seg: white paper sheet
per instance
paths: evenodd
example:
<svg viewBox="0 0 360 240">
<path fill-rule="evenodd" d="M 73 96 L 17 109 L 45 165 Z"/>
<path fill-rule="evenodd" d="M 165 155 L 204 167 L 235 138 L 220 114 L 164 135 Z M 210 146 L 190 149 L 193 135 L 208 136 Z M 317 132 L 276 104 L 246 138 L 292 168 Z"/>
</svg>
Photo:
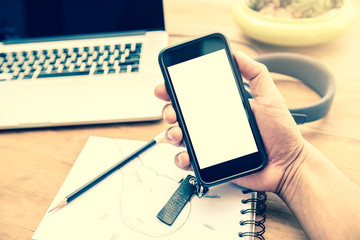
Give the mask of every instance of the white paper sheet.
<svg viewBox="0 0 360 240">
<path fill-rule="evenodd" d="M 179 185 L 178 181 L 192 173 L 178 169 L 173 162 L 174 155 L 181 150 L 168 144 L 158 144 L 114 173 L 63 208 L 45 214 L 32 239 L 42 240 L 46 239 L 57 240 L 84 239 L 109 240 L 132 239 L 223 239 L 238 239 L 238 232 L 247 232 L 252 230 L 250 225 L 240 227 L 240 220 L 254 219 L 253 215 L 239 213 L 243 209 L 252 208 L 251 203 L 243 204 L 240 200 L 251 198 L 254 194 L 243 194 L 239 187 L 231 183 L 227 183 L 214 187 L 202 198 L 194 196 L 182 211 L 172 226 L 168 226 L 156 218 L 157 214 L 165 204 Z M 55 198 L 49 208 L 51 209 L 66 196 L 144 144 L 144 142 L 118 139 L 95 137 L 90 137 Z"/>
</svg>

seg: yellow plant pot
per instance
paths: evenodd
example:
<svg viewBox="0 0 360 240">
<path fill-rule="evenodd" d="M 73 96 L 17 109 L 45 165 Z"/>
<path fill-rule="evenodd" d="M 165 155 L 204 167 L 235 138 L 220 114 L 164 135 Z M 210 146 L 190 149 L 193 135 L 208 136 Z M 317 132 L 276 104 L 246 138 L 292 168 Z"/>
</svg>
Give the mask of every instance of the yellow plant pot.
<svg viewBox="0 0 360 240">
<path fill-rule="evenodd" d="M 234 19 L 245 35 L 253 39 L 269 44 L 285 46 L 303 46 L 319 44 L 331 40 L 348 29 L 354 20 L 354 15 L 350 0 L 344 0 L 343 7 L 324 15 L 312 18 L 282 18 L 267 16 L 260 13 L 248 7 L 244 0 L 237 0 L 233 10 Z"/>
</svg>

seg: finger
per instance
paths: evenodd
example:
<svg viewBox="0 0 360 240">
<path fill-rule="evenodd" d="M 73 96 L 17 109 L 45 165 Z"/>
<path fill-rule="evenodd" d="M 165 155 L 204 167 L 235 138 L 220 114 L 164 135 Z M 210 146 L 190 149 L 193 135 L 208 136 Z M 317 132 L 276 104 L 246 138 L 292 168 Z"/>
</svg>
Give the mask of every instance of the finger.
<svg viewBox="0 0 360 240">
<path fill-rule="evenodd" d="M 245 54 L 241 52 L 235 52 L 234 56 L 235 56 L 237 62 L 241 73 L 245 79 L 249 80 L 249 84 L 252 92 L 255 97 L 273 96 L 272 97 L 280 95 L 280 94 L 273 81 L 268 70 L 265 65 L 255 61 Z"/>
<path fill-rule="evenodd" d="M 176 114 L 171 104 L 170 103 L 166 105 L 165 105 L 162 112 L 162 115 L 165 121 L 170 124 L 173 124 L 177 122 L 177 119 Z"/>
<path fill-rule="evenodd" d="M 254 99 L 248 99 L 249 101 L 250 106 L 252 111 L 254 111 Z"/>
<path fill-rule="evenodd" d="M 168 142 L 176 146 L 184 146 L 183 139 L 183 134 L 181 128 L 177 126 L 172 126 L 174 127 L 170 127 L 166 132 L 165 137 Z"/>
<path fill-rule="evenodd" d="M 261 177 L 259 173 L 256 173 L 249 175 L 232 180 L 230 181 L 242 187 L 255 190 L 264 190 L 263 183 L 264 182 L 259 180 Z"/>
<path fill-rule="evenodd" d="M 181 152 L 175 155 L 175 157 L 174 161 L 177 167 L 181 168 L 181 169 L 190 171 L 194 169 L 192 167 L 191 165 L 189 156 L 187 152 L 185 151 L 183 152 Z"/>
<path fill-rule="evenodd" d="M 166 101 L 170 101 L 170 98 L 167 92 L 166 88 L 164 84 L 161 84 L 157 86 L 156 87 L 154 91 L 155 96 L 162 100 Z"/>
</svg>

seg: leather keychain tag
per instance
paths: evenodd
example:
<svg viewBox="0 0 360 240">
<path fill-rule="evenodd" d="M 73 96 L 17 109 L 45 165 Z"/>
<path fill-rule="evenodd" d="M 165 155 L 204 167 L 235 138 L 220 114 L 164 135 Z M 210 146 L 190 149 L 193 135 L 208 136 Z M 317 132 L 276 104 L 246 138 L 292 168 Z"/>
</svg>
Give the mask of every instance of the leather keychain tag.
<svg viewBox="0 0 360 240">
<path fill-rule="evenodd" d="M 166 224 L 171 226 L 187 203 L 195 193 L 200 197 L 208 191 L 208 189 L 202 186 L 199 186 L 197 182 L 195 176 L 189 175 L 180 182 L 180 186 L 176 190 L 172 196 L 165 205 L 160 211 L 157 215 L 157 218 Z"/>
</svg>

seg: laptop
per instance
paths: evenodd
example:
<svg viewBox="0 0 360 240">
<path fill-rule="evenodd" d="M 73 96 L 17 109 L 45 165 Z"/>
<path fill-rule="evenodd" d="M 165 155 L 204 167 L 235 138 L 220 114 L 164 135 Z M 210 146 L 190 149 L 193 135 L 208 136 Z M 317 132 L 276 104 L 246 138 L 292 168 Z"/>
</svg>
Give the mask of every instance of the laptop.
<svg viewBox="0 0 360 240">
<path fill-rule="evenodd" d="M 168 35 L 165 30 L 163 7 L 162 0 L 51 0 L 37 0 L 32 1 L 14 0 L 0 2 L 0 129 L 12 129 L 126 122 L 160 120 L 163 103 L 153 95 L 154 87 L 162 81 L 161 73 L 157 63 L 158 52 L 168 44 Z"/>
</svg>

